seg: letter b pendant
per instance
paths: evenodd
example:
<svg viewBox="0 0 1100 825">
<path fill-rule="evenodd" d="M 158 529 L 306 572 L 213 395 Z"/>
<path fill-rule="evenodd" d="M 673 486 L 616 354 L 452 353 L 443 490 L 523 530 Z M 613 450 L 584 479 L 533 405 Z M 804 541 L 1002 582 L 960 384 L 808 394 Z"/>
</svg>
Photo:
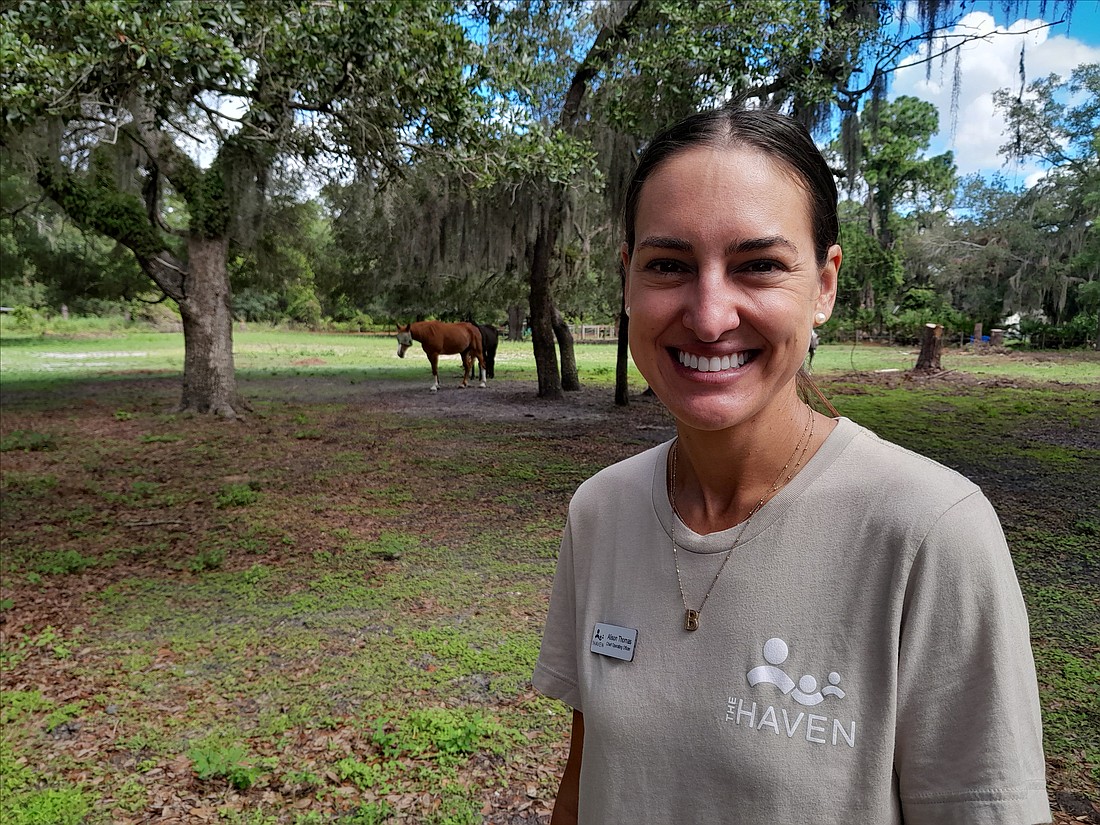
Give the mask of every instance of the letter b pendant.
<svg viewBox="0 0 1100 825">
<path fill-rule="evenodd" d="M 688 608 L 685 612 L 684 625 L 684 629 L 687 631 L 696 631 L 699 627 L 699 612 Z"/>
</svg>

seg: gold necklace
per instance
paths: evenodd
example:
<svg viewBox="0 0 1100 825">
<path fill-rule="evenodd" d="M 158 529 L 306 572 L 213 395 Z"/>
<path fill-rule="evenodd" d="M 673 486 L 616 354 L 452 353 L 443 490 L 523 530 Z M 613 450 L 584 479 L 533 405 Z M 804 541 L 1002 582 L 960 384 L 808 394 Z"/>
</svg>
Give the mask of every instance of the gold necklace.
<svg viewBox="0 0 1100 825">
<path fill-rule="evenodd" d="M 813 439 L 814 423 L 815 416 L 810 409 L 809 419 L 791 455 L 771 486 L 749 512 L 744 521 L 702 601 L 698 610 L 688 608 L 678 561 L 678 555 L 675 537 L 675 523 L 680 517 L 675 504 L 676 476 L 676 467 L 678 456 L 678 439 L 670 450 L 669 495 L 672 512 L 670 535 L 679 590 L 684 609 L 684 630 L 693 632 L 699 628 L 700 616 L 724 569 L 752 518 L 763 506 L 768 499 L 791 480 L 801 465 Z"/>
</svg>

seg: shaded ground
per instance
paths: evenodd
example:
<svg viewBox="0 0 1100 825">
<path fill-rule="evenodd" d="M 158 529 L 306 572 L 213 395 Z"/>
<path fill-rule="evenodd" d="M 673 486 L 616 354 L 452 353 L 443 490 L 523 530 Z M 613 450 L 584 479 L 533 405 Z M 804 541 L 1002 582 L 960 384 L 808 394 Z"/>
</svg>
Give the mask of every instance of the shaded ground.
<svg viewBox="0 0 1100 825">
<path fill-rule="evenodd" d="M 529 682 L 565 507 L 575 485 L 595 470 L 671 436 L 671 421 L 655 398 L 635 397 L 627 410 L 614 407 L 608 388 L 582 390 L 554 403 L 537 400 L 535 382 L 499 382 L 485 390 L 444 385 L 438 394 L 408 382 L 273 378 L 243 382 L 257 414 L 241 425 L 164 415 L 178 391 L 176 379 L 138 378 L 77 384 L 64 400 L 5 390 L 2 436 L 33 432 L 52 439 L 52 447 L 4 452 L 2 625 L 6 771 L 31 771 L 26 788 L 83 788 L 92 822 L 313 822 L 545 823 L 565 751 L 566 715 L 531 690 Z M 1100 528 L 1083 486 L 1100 473 L 1100 405 L 1081 391 L 1026 383 L 982 380 L 956 373 L 918 378 L 886 373 L 831 376 L 825 388 L 841 411 L 978 479 L 1002 512 L 1029 600 L 1046 700 L 1058 732 L 1049 769 L 1059 823 L 1097 822 L 1096 738 L 1086 728 L 1100 722 L 1096 689 L 1064 674 L 1097 657 L 1097 550 Z M 249 777 L 248 787 L 234 787 L 232 767 L 203 778 L 199 752 L 232 754 L 232 744 L 247 749 L 235 762 Z M 904 416 L 883 401 L 898 386 L 911 390 Z M 973 426 L 974 443 L 938 436 L 944 429 Z M 440 711 L 415 730 L 401 724 L 427 707 Z M 1001 392 L 995 413 L 982 412 L 985 390 Z"/>
</svg>

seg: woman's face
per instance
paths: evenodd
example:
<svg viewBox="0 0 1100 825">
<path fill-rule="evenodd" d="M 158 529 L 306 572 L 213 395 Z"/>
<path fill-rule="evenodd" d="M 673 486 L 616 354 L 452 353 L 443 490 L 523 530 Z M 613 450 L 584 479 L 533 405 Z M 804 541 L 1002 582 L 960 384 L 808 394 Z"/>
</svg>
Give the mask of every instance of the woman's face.
<svg viewBox="0 0 1100 825">
<path fill-rule="evenodd" d="M 815 312 L 831 313 L 841 256 L 840 246 L 831 246 L 822 267 L 815 261 L 809 199 L 794 173 L 755 149 L 696 146 L 676 154 L 654 170 L 642 188 L 636 216 L 634 248 L 621 250 L 627 273 L 626 305 L 630 308 L 629 339 L 632 358 L 656 394 L 682 424 L 710 432 L 733 427 L 782 408 L 794 399 L 796 374 L 806 356 Z"/>
</svg>

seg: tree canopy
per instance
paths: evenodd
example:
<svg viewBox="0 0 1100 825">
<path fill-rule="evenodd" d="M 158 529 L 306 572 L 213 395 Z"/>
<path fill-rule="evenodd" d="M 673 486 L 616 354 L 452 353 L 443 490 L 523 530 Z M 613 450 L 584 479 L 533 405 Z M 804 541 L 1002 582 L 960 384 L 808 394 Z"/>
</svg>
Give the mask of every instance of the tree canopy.
<svg viewBox="0 0 1100 825">
<path fill-rule="evenodd" d="M 249 244 L 258 236 L 270 173 L 281 162 L 389 173 L 414 161 L 421 152 L 444 151 L 473 136 L 483 110 L 474 50 L 451 4 L 440 0 L 357 3 L 241 2 L 209 3 L 102 0 L 76 3 L 27 1 L 0 14 L 0 44 L 5 52 L 2 142 L 10 157 L 30 169 L 40 187 L 76 224 L 114 239 L 132 251 L 140 267 L 181 310 L 187 352 L 181 408 L 232 416 L 245 404 L 237 394 L 232 364 L 231 303 L 227 266 L 230 244 Z M 163 211 L 168 195 L 178 196 L 186 211 L 183 229 L 174 232 Z M 196 142 L 208 163 L 187 150 Z"/>
<path fill-rule="evenodd" d="M 624 323 L 617 267 L 622 193 L 638 152 L 654 129 L 695 110 L 735 99 L 792 112 L 826 141 L 841 123 L 833 154 L 852 203 L 842 206 L 846 260 L 841 294 L 866 327 L 888 328 L 905 311 L 951 311 L 963 322 L 999 323 L 1012 312 L 1041 312 L 1050 323 L 1064 324 L 1092 306 L 1090 283 L 1097 281 L 1097 67 L 998 95 L 1013 128 L 1003 153 L 1044 160 L 1049 174 L 1026 193 L 993 181 L 968 181 L 958 191 L 951 155 L 927 156 L 937 112 L 916 98 L 885 99 L 889 76 L 918 43 L 926 44 L 926 63 L 957 58 L 963 39 L 936 41 L 964 10 L 941 0 L 920 3 L 915 19 L 901 0 L 706 0 L 688 5 L 676 0 L 537 0 L 531 3 L 377 0 L 367 3 L 326 0 L 204 3 L 143 0 L 24 1 L 0 11 L 4 220 L 0 289 L 30 301 L 138 296 L 141 273 L 180 313 L 188 354 L 181 408 L 231 415 L 248 406 L 237 394 L 232 366 L 232 318 L 281 317 L 307 324 L 433 316 L 530 319 L 542 396 L 578 385 L 566 316 Z M 49 258 L 66 247 L 82 261 L 67 281 L 52 274 Z"/>
</svg>

